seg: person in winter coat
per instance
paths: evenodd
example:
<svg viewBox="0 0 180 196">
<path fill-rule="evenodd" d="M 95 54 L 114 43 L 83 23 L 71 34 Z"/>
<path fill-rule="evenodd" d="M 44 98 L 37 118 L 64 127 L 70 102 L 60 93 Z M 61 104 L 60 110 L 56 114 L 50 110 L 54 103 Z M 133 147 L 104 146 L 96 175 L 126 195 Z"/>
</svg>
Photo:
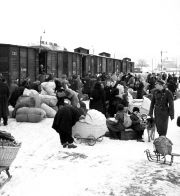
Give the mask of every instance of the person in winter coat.
<svg viewBox="0 0 180 196">
<path fill-rule="evenodd" d="M 156 89 L 153 92 L 153 94 L 150 107 L 149 116 L 153 117 L 153 112 L 155 117 L 155 122 L 158 134 L 160 135 L 158 136 L 166 136 L 167 132 L 168 124 L 169 115 L 172 121 L 174 118 L 174 105 L 173 96 L 171 92 L 167 89 L 164 87 L 165 83 L 163 80 L 157 80 L 156 85 L 155 84 Z"/>
<path fill-rule="evenodd" d="M 111 119 L 107 119 L 106 123 L 109 130 L 111 140 L 112 139 L 121 139 L 121 131 L 124 131 L 125 129 L 124 124 L 123 126 L 124 120 L 124 105 L 120 104 L 118 104 L 117 108 L 117 112 L 115 116 L 115 120 L 113 122 Z"/>
<path fill-rule="evenodd" d="M 0 77 L 0 121 L 1 123 L 1 118 L 3 118 L 3 124 L 6 126 L 8 122 L 8 101 L 10 93 L 8 85 L 4 82 L 3 83 L 3 78 L 1 74 Z"/>
<path fill-rule="evenodd" d="M 138 78 L 135 85 L 137 93 L 136 99 L 143 99 L 144 91 L 144 85 L 141 78 Z"/>
<path fill-rule="evenodd" d="M 89 107 L 90 109 L 94 109 L 99 111 L 103 113 L 105 116 L 106 112 L 105 97 L 105 92 L 103 88 L 102 87 L 100 82 L 96 82 L 93 89 L 91 93 Z"/>
<path fill-rule="evenodd" d="M 64 101 L 66 97 L 65 92 L 65 91 L 60 80 L 58 79 L 56 79 L 54 80 L 55 84 L 55 91 L 58 102 L 57 100 L 57 107 L 59 108 L 63 106 L 64 106 Z"/>
<path fill-rule="evenodd" d="M 17 88 L 17 90 L 16 88 L 14 92 L 12 92 L 12 94 L 10 96 L 9 100 L 9 104 L 14 107 L 15 107 L 17 101 L 20 96 L 23 95 L 23 94 L 25 87 L 21 86 Z"/>
<path fill-rule="evenodd" d="M 72 128 L 79 119 L 83 118 L 86 112 L 86 107 L 84 103 L 82 101 L 81 103 L 81 107 L 79 108 L 69 105 L 65 105 L 62 107 L 60 107 L 55 116 L 54 119 L 53 123 L 52 128 L 55 129 L 58 134 L 59 134 L 61 143 L 63 147 L 64 148 L 68 147 L 69 148 L 74 148 L 78 147 L 73 143 L 74 141 L 74 140 L 72 136 Z"/>
<path fill-rule="evenodd" d="M 128 128 L 132 128 L 136 133 L 138 143 L 139 142 L 144 142 L 143 138 L 142 137 L 142 136 L 144 132 L 145 127 L 143 127 L 141 123 L 141 119 L 140 119 L 138 114 L 139 114 L 140 111 L 138 107 L 134 107 L 132 113 L 130 114 L 130 118 L 132 121 L 132 125 Z"/>
</svg>

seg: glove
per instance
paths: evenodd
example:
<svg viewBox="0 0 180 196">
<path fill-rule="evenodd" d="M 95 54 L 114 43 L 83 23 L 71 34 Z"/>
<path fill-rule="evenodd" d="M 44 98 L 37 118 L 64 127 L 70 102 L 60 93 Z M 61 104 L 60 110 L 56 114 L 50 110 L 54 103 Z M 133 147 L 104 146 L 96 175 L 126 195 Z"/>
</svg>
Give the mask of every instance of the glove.
<svg viewBox="0 0 180 196">
<path fill-rule="evenodd" d="M 170 116 L 170 119 L 173 120 L 174 118 L 174 116 Z"/>
</svg>

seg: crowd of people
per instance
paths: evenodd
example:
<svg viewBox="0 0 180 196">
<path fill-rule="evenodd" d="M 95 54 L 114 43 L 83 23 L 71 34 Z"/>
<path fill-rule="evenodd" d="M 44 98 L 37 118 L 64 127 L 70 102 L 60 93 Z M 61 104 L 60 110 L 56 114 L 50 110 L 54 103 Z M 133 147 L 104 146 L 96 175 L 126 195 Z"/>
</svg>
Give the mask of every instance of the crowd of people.
<svg viewBox="0 0 180 196">
<path fill-rule="evenodd" d="M 128 108 L 133 99 L 143 99 L 143 95 L 147 97 L 151 100 L 151 104 L 149 112 L 149 116 L 154 117 L 156 122 L 157 132 L 161 135 L 166 135 L 167 132 L 168 119 L 170 115 L 171 121 L 174 117 L 174 111 L 173 100 L 176 99 L 176 92 L 178 88 L 179 79 L 175 74 L 157 73 L 136 74 L 132 73 L 115 73 L 107 75 L 104 73 L 93 76 L 89 73 L 83 78 L 78 75 L 74 75 L 68 79 L 66 75 L 64 75 L 60 78 L 54 78 L 52 74 L 47 75 L 44 82 L 53 81 L 55 86 L 53 95 L 57 97 L 57 104 L 58 110 L 53 123 L 53 128 L 59 133 L 63 147 L 77 147 L 71 143 L 73 143 L 72 132 L 72 126 L 78 121 L 80 117 L 85 116 L 87 110 L 76 110 L 80 108 L 85 108 L 82 101 L 85 100 L 89 100 L 89 109 L 94 109 L 103 113 L 107 119 L 107 126 L 109 130 L 109 137 L 113 139 L 121 139 L 120 132 L 129 127 L 133 129 L 136 133 L 137 137 L 137 141 L 143 141 L 143 132 L 145 128 L 141 123 L 140 113 L 139 108 L 134 107 L 131 113 Z M 42 81 L 31 81 L 28 77 L 19 84 L 18 81 L 13 81 L 9 87 L 1 74 L 0 77 L 0 120 L 2 117 L 5 127 L 8 123 L 8 105 L 15 106 L 18 97 L 22 95 L 25 88 L 29 89 L 33 89 L 40 93 L 42 90 Z M 125 126 L 125 119 L 124 114 L 126 114 L 128 113 L 132 122 L 130 126 Z M 64 123 L 68 121 L 68 118 L 71 123 Z M 108 120 L 114 118 L 114 121 Z M 62 112 L 64 116 L 62 119 Z"/>
</svg>

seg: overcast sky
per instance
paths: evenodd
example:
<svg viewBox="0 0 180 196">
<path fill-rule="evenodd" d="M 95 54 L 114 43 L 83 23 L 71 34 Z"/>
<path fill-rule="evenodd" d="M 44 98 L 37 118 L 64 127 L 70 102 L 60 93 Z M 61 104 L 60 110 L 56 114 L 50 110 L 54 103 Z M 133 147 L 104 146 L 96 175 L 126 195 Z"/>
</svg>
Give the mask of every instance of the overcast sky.
<svg viewBox="0 0 180 196">
<path fill-rule="evenodd" d="M 167 57 L 180 59 L 180 0 L 48 0 L 0 0 L 0 43 L 4 43 L 26 45 L 32 43 L 38 43 L 42 34 L 42 40 L 56 43 L 61 46 L 66 48 L 71 51 L 80 46 L 90 49 L 91 54 L 94 49 L 94 54 L 98 54 L 101 52 L 107 52 L 111 53 L 112 57 L 120 58 L 129 57 L 134 61 L 141 59 L 146 59 L 148 63 L 160 61 L 160 51 L 163 50 L 163 58 Z M 43 32 L 45 28 L 45 35 Z"/>
</svg>

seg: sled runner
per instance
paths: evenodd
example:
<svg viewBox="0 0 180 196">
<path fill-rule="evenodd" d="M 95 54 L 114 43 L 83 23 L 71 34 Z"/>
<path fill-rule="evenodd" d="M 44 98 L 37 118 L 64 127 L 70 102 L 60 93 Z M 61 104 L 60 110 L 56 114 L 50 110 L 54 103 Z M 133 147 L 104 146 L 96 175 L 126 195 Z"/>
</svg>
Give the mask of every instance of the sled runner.
<svg viewBox="0 0 180 196">
<path fill-rule="evenodd" d="M 103 136 L 101 136 L 97 138 L 95 136 L 91 135 L 87 136 L 86 138 L 82 138 L 79 134 L 75 134 L 74 137 L 75 142 L 79 144 L 83 142 L 87 143 L 88 145 L 92 146 L 96 144 L 96 142 L 101 142 L 103 140 Z"/>
<path fill-rule="evenodd" d="M 169 154 L 170 158 L 170 159 L 168 162 L 166 158 L 167 155 L 163 155 L 155 151 L 154 150 L 152 154 L 148 148 L 146 151 L 145 149 L 146 156 L 147 154 L 147 159 L 151 162 L 155 162 L 165 164 L 172 165 L 172 164 L 174 160 L 175 155 L 176 157 L 180 157 L 180 154 L 174 153 Z"/>
</svg>

